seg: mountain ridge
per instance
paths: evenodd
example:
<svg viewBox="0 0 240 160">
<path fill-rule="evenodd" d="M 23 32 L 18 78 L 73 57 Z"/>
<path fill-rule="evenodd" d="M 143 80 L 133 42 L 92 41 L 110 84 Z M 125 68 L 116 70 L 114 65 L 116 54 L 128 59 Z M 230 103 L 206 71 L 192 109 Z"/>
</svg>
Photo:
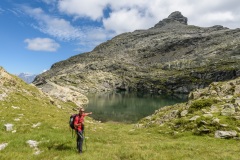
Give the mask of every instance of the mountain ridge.
<svg viewBox="0 0 240 160">
<path fill-rule="evenodd" d="M 27 83 L 29 84 L 33 82 L 33 81 L 37 75 L 36 74 L 24 73 L 20 73 L 16 75 Z"/>
<path fill-rule="evenodd" d="M 200 27 L 191 25 L 187 25 L 187 18 L 183 16 L 180 12 L 174 12 L 167 18 L 162 20 L 153 27 L 146 30 L 138 30 L 131 32 L 121 34 L 95 47 L 93 51 L 80 54 L 63 61 L 58 62 L 52 65 L 50 70 L 36 77 L 33 83 L 37 86 L 43 88 L 46 84 L 46 80 L 50 81 L 59 85 L 67 87 L 82 93 L 91 92 L 99 92 L 115 90 L 141 91 L 145 92 L 166 93 L 188 93 L 192 90 L 207 87 L 211 82 L 232 79 L 240 76 L 240 29 L 231 29 L 218 25 L 210 27 Z"/>
</svg>

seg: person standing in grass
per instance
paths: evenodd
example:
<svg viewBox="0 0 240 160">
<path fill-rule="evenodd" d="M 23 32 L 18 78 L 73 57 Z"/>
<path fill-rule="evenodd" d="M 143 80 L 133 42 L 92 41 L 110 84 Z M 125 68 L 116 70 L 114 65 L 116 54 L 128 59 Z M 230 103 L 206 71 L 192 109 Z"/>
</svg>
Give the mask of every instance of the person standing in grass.
<svg viewBox="0 0 240 160">
<path fill-rule="evenodd" d="M 89 115 L 93 113 L 92 112 L 86 113 L 85 113 L 83 108 L 81 107 L 80 106 L 79 113 L 76 117 L 74 121 L 74 125 L 76 130 L 77 138 L 77 149 L 79 153 L 82 153 L 82 147 L 84 138 L 83 134 L 84 130 L 84 117 Z"/>
</svg>

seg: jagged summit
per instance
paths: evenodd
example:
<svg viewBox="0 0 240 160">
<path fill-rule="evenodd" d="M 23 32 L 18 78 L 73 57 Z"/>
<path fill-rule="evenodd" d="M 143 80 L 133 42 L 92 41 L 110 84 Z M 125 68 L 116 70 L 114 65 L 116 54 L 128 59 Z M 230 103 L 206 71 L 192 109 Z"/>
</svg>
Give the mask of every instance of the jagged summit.
<svg viewBox="0 0 240 160">
<path fill-rule="evenodd" d="M 172 13 L 167 17 L 169 18 L 166 18 L 161 21 L 154 26 L 155 27 L 160 27 L 165 26 L 165 25 L 170 23 L 179 22 L 183 24 L 187 25 L 187 21 L 189 20 L 180 13 L 182 12 L 176 11 Z"/>
<path fill-rule="evenodd" d="M 182 12 L 176 11 L 172 13 L 168 16 L 168 19 L 172 19 L 179 22 L 187 25 L 187 21 L 189 20 L 180 13 Z"/>
</svg>

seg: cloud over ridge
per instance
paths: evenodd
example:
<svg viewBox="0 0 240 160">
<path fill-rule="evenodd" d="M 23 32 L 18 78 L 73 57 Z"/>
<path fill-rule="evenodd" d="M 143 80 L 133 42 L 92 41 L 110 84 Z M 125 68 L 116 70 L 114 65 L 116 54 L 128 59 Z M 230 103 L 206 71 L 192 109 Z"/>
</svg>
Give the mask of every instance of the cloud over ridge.
<svg viewBox="0 0 240 160">
<path fill-rule="evenodd" d="M 231 0 L 227 1 L 223 0 L 204 0 L 200 1 L 182 0 L 175 1 L 175 0 L 128 0 L 115 1 L 111 0 L 41 0 L 49 5 L 54 4 L 56 10 L 64 16 L 62 17 L 56 17 L 46 12 L 41 8 L 33 8 L 24 6 L 24 11 L 37 21 L 31 26 L 48 35 L 63 41 L 78 41 L 78 45 L 88 45 L 89 48 L 96 46 L 96 44 L 105 41 L 113 36 L 126 32 L 131 32 L 138 29 L 147 29 L 153 26 L 174 11 L 180 11 L 184 16 L 188 17 L 188 24 L 206 27 L 217 25 L 222 25 L 231 28 L 237 28 L 240 23 L 240 13 L 238 12 L 240 9 L 240 2 L 237 0 Z M 92 22 L 93 25 L 85 25 L 78 26 L 76 22 L 81 23 L 87 21 Z M 98 24 L 97 26 L 93 24 Z"/>
<path fill-rule="evenodd" d="M 27 49 L 35 51 L 42 51 L 53 52 L 57 51 L 57 49 L 61 46 L 53 40 L 48 38 L 35 38 L 33 39 L 25 39 L 24 42 L 27 43 Z"/>
</svg>

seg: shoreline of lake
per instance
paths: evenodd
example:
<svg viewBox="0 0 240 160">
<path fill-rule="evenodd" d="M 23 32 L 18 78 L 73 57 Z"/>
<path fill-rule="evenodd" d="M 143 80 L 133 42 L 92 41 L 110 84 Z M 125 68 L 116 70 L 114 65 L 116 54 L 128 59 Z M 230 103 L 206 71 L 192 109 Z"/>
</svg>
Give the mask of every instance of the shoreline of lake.
<svg viewBox="0 0 240 160">
<path fill-rule="evenodd" d="M 179 103 L 187 101 L 186 96 L 180 95 L 179 96 L 158 94 L 148 94 L 133 92 L 111 92 L 107 93 L 101 93 L 91 94 L 85 95 L 89 98 L 89 103 L 86 107 L 86 111 L 95 113 L 90 116 L 97 120 L 103 122 L 111 121 L 118 122 L 130 123 L 134 123 L 147 116 L 153 114 L 155 110 L 157 110 L 162 107 Z"/>
</svg>

